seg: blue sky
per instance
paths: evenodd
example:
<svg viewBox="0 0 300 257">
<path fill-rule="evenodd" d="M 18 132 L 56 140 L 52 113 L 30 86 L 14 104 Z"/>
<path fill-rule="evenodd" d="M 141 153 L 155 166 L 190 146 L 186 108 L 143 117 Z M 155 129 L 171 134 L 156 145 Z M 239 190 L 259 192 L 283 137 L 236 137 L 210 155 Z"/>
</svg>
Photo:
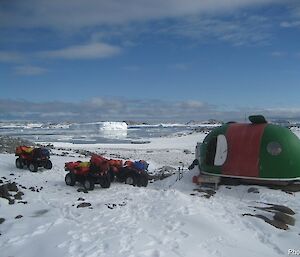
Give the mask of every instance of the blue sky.
<svg viewBox="0 0 300 257">
<path fill-rule="evenodd" d="M 183 1 L 175 0 L 157 1 L 133 0 L 121 1 L 117 0 L 105 1 L 87 0 L 59 1 L 33 0 L 23 1 L 0 1 L 0 119 L 62 120 L 97 120 L 102 119 L 125 120 L 123 119 L 186 121 L 191 119 L 198 120 L 210 118 L 225 119 L 238 119 L 250 113 L 261 113 L 271 118 L 275 117 L 300 118 L 300 2 L 296 0 L 217 0 L 189 0 Z"/>
</svg>

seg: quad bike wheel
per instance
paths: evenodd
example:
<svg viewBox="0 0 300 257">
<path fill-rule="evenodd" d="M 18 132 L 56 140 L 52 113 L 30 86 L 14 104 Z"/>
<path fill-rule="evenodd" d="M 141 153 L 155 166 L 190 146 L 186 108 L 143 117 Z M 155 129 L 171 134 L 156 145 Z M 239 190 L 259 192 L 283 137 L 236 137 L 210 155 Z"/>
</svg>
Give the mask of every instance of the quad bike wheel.
<svg viewBox="0 0 300 257">
<path fill-rule="evenodd" d="M 66 185 L 73 186 L 74 186 L 76 182 L 75 175 L 71 173 L 67 173 L 65 177 L 65 181 Z"/>
<path fill-rule="evenodd" d="M 52 162 L 49 160 L 48 159 L 44 166 L 44 168 L 48 169 L 48 170 L 52 169 Z"/>
<path fill-rule="evenodd" d="M 24 168 L 23 167 L 23 163 L 21 158 L 19 158 L 21 157 L 17 158 L 15 163 L 17 168 L 20 169 Z"/>
<path fill-rule="evenodd" d="M 100 184 L 102 188 L 109 188 L 111 184 L 110 175 L 108 174 L 107 176 L 101 179 Z"/>
<path fill-rule="evenodd" d="M 83 184 L 85 188 L 85 189 L 90 190 L 88 191 L 94 190 L 95 182 L 91 179 L 87 178 L 84 182 Z"/>
<path fill-rule="evenodd" d="M 137 185 L 137 183 L 136 178 L 132 175 L 128 175 L 125 180 L 125 184 L 133 185 L 133 186 Z"/>
<path fill-rule="evenodd" d="M 110 180 L 110 182 L 114 182 L 115 180 L 115 175 L 113 171 L 111 169 L 109 172 Z"/>
<path fill-rule="evenodd" d="M 138 184 L 137 184 L 140 188 L 142 186 L 143 187 L 147 187 L 148 183 L 148 178 L 146 176 L 142 175 L 141 175 L 138 180 Z"/>
<path fill-rule="evenodd" d="M 38 168 L 38 165 L 35 163 L 31 163 L 28 165 L 28 169 L 32 172 L 37 172 Z"/>
</svg>

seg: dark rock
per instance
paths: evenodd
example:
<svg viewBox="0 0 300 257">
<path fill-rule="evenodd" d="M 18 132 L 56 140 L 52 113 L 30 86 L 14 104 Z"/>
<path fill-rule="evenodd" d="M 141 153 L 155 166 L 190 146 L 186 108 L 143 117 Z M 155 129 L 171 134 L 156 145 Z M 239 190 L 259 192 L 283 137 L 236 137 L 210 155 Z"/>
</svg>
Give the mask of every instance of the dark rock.
<svg viewBox="0 0 300 257">
<path fill-rule="evenodd" d="M 254 187 L 250 187 L 247 191 L 249 193 L 259 193 L 259 190 L 258 189 Z"/>
<path fill-rule="evenodd" d="M 233 189 L 231 187 L 227 186 L 224 188 L 229 189 Z"/>
<path fill-rule="evenodd" d="M 27 203 L 29 202 L 25 201 L 18 201 L 18 203 L 28 204 Z"/>
<path fill-rule="evenodd" d="M 24 193 L 20 191 L 14 195 L 15 200 L 22 200 L 22 195 L 23 197 Z"/>
<path fill-rule="evenodd" d="M 22 215 L 18 215 L 14 218 L 17 219 L 19 219 L 23 217 Z"/>
<path fill-rule="evenodd" d="M 82 208 L 91 206 L 91 203 L 86 202 L 82 202 L 84 203 L 79 203 L 81 204 L 77 205 L 77 208 Z"/>
<path fill-rule="evenodd" d="M 104 204 L 110 209 L 114 209 L 117 205 L 116 204 L 112 204 L 108 203 L 110 204 Z"/>
<path fill-rule="evenodd" d="M 200 196 L 208 199 L 213 195 L 205 194 Z"/>
<path fill-rule="evenodd" d="M 284 192 L 291 195 L 294 195 L 294 193 L 290 191 L 282 190 Z"/>
<path fill-rule="evenodd" d="M 4 218 L 0 218 L 0 224 L 1 224 L 6 220 Z"/>
<path fill-rule="evenodd" d="M 0 188 L 0 197 L 7 199 L 11 198 L 10 197 L 10 193 L 9 195 L 7 184 L 3 184 L 5 185 L 1 185 Z"/>
<path fill-rule="evenodd" d="M 49 209 L 43 209 L 35 211 L 33 216 L 31 217 L 39 217 L 47 213 L 48 211 L 49 213 Z"/>
<path fill-rule="evenodd" d="M 14 176 L 13 172 L 12 174 L 11 172 L 10 176 Z"/>
<path fill-rule="evenodd" d="M 275 220 L 280 221 L 286 224 L 294 226 L 295 224 L 295 218 L 284 213 L 280 212 L 276 212 L 273 218 Z"/>
<path fill-rule="evenodd" d="M 274 204 L 266 203 L 262 202 L 263 204 L 271 206 L 269 207 L 256 207 L 257 209 L 266 210 L 274 210 L 285 213 L 290 215 L 294 215 L 296 213 L 293 210 L 286 206 Z"/>
<path fill-rule="evenodd" d="M 81 192 L 88 193 L 88 190 L 84 188 L 79 188 L 78 187 L 77 192 Z"/>
<path fill-rule="evenodd" d="M 30 190 L 33 192 L 35 192 L 35 188 L 33 187 L 29 187 L 29 191 Z"/>
<path fill-rule="evenodd" d="M 268 218 L 263 215 L 257 214 L 254 215 L 249 213 L 245 213 L 247 214 L 243 214 L 242 216 L 250 216 L 258 218 L 263 220 L 267 223 L 279 229 L 286 230 L 288 230 L 288 228 L 287 224 L 284 223 L 280 221 L 276 220 L 272 220 Z"/>
<path fill-rule="evenodd" d="M 287 224 L 283 222 L 276 220 L 272 220 L 268 219 L 264 221 L 271 225 L 279 229 L 286 230 L 290 229 L 289 228 Z"/>
<path fill-rule="evenodd" d="M 17 192 L 18 190 L 18 188 L 15 182 L 11 183 L 8 183 L 7 186 L 8 191 L 12 191 Z"/>
<path fill-rule="evenodd" d="M 3 184 L 5 185 L 1 185 L 0 188 L 0 197 L 8 200 L 9 202 L 9 204 L 14 204 L 14 200 L 10 198 L 12 197 L 11 196 L 8 190 L 7 184 Z"/>
<path fill-rule="evenodd" d="M 195 191 L 208 194 L 208 195 L 212 196 L 216 194 L 216 191 L 215 191 L 211 189 L 205 189 L 197 188 L 192 190 Z"/>
<path fill-rule="evenodd" d="M 0 182 L 1 184 L 4 183 L 3 180 L 0 179 Z"/>
<path fill-rule="evenodd" d="M 187 149 L 186 148 L 183 152 L 186 154 L 191 154 L 191 151 Z"/>
<path fill-rule="evenodd" d="M 6 180 L 6 177 L 0 177 L 5 180 Z"/>
<path fill-rule="evenodd" d="M 78 201 L 85 201 L 85 199 L 81 197 L 76 200 Z"/>
</svg>

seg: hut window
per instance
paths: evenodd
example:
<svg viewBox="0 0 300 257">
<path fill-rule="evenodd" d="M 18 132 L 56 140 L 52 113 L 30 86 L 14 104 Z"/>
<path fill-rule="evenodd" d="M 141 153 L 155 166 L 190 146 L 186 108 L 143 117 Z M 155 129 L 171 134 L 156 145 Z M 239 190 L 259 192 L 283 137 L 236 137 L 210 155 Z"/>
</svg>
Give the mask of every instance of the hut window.
<svg viewBox="0 0 300 257">
<path fill-rule="evenodd" d="M 270 142 L 269 144 L 268 142 L 267 149 L 268 153 L 271 155 L 275 156 L 279 155 L 282 151 L 282 149 L 281 145 L 277 142 Z"/>
<path fill-rule="evenodd" d="M 214 165 L 217 166 L 221 166 L 225 163 L 227 156 L 227 141 L 225 136 L 221 134 L 222 135 L 218 135 L 217 139 L 216 156 L 215 154 Z"/>
</svg>

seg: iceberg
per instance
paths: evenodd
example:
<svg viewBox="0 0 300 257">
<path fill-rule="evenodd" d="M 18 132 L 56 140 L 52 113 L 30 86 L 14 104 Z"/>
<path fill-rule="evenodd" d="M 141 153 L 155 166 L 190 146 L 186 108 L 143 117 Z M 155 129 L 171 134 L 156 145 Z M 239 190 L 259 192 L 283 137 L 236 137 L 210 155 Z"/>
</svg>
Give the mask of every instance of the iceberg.
<svg viewBox="0 0 300 257">
<path fill-rule="evenodd" d="M 99 130 L 127 130 L 128 127 L 126 123 L 124 122 L 102 122 L 100 123 L 99 124 Z"/>
</svg>

